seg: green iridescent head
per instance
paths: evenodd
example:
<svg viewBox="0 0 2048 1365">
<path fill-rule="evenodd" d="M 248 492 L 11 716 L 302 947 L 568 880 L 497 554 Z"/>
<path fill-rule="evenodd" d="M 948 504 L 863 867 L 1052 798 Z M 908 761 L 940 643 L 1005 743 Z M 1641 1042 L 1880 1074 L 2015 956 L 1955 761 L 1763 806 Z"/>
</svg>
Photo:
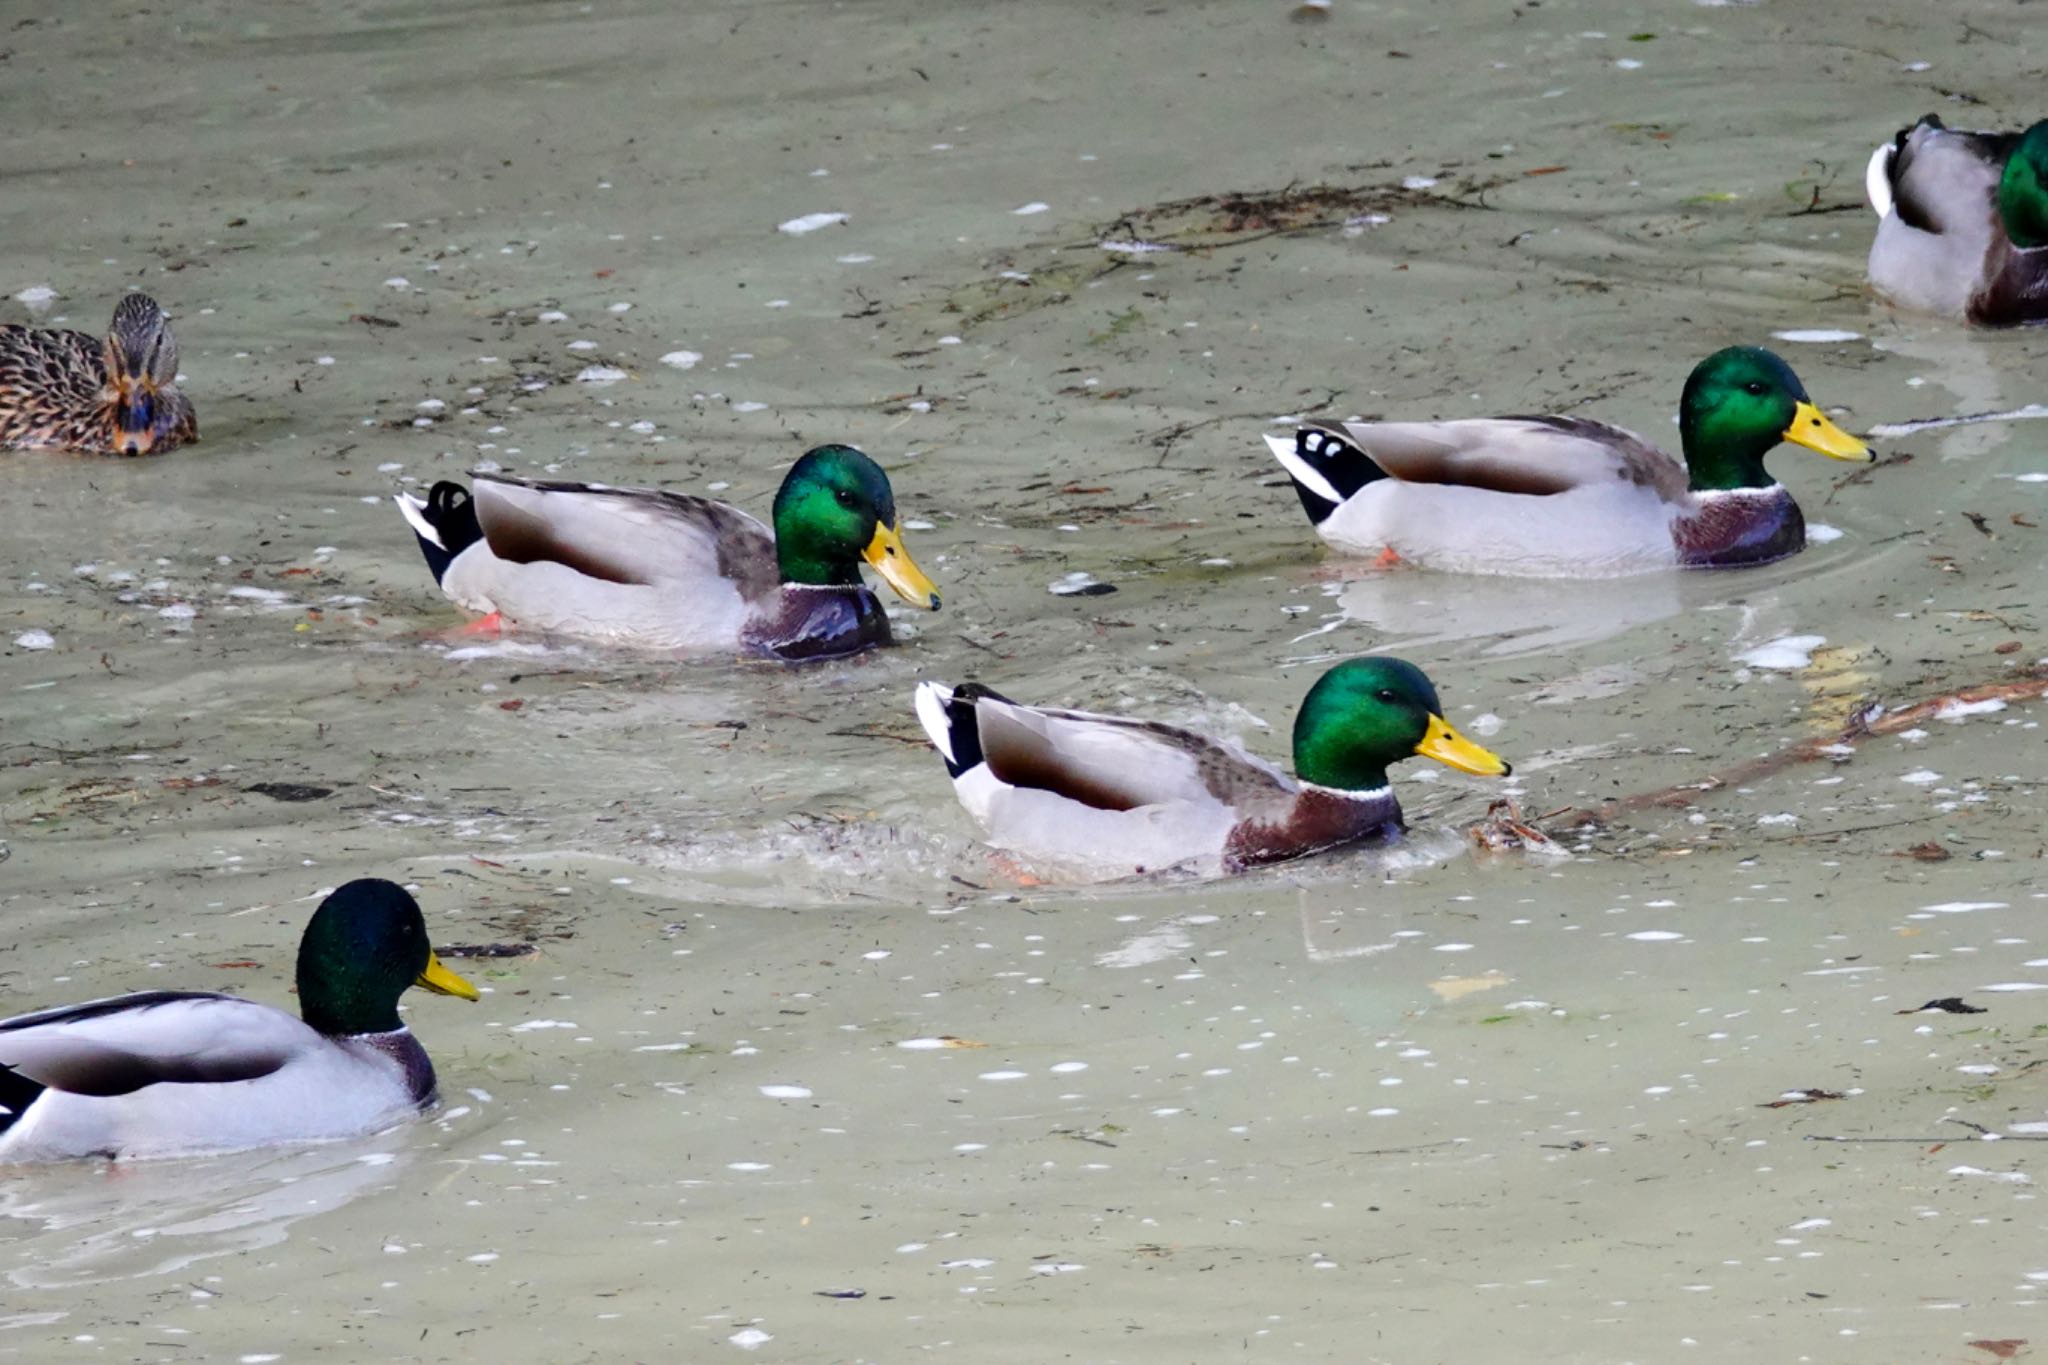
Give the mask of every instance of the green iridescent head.
<svg viewBox="0 0 2048 1365">
<path fill-rule="evenodd" d="M 2028 249 L 2048 246 L 2048 120 L 2042 120 L 2026 130 L 2008 157 L 1998 190 L 1998 208 L 2008 236 L 2015 246 Z"/>
<path fill-rule="evenodd" d="M 1489 751 L 1463 738 L 1444 720 L 1435 689 L 1425 674 L 1411 663 L 1386 656 L 1348 660 L 1333 667 L 1310 689 L 1297 714 L 1293 735 L 1295 770 L 1301 780 L 1343 790 L 1364 791 L 1387 786 L 1387 766 L 1412 755 L 1427 756 L 1463 772 L 1505 777 L 1510 766 Z"/>
<path fill-rule="evenodd" d="M 910 557 L 903 543 L 891 485 L 885 473 L 870 457 L 849 445 L 835 444 L 812 448 L 791 467 L 775 497 L 773 517 L 782 580 L 787 583 L 838 586 L 858 586 L 860 561 L 866 560 L 903 599 L 935 611 L 941 603 L 936 589 Z"/>
<path fill-rule="evenodd" d="M 349 1036 L 393 1031 L 401 1027 L 396 1005 L 403 992 L 413 985 L 474 1001 L 480 998 L 475 988 L 439 963 L 431 948 L 421 911 L 413 897 L 397 884 L 382 879 L 363 879 L 344 884 L 324 900 L 307 925 L 298 952 L 296 979 L 304 1022 L 326 1036 Z"/>
<path fill-rule="evenodd" d="M 1688 377 L 1681 400 L 1680 431 L 1691 489 L 1698 491 L 1770 487 L 1776 482 L 1763 467 L 1763 456 L 1783 441 L 1791 441 L 1838 459 L 1864 461 L 1873 458 L 1863 443 L 1839 428 L 1813 404 L 1793 370 L 1777 354 L 1763 348 L 1738 346 L 1720 350 L 1701 362 Z"/>
</svg>

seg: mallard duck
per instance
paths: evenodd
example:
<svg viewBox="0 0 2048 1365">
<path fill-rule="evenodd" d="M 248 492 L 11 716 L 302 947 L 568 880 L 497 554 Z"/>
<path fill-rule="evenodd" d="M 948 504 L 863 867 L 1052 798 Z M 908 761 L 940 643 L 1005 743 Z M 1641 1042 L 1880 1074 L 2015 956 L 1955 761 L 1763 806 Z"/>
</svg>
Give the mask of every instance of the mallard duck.
<svg viewBox="0 0 2048 1365">
<path fill-rule="evenodd" d="M 1340 662 L 1317 681 L 1302 702 L 1293 728 L 1294 778 L 1233 744 L 1158 722 L 1020 705 L 978 684 L 920 683 L 913 697 L 918 718 L 946 764 L 958 797 L 992 844 L 1039 864 L 1123 876 L 1191 864 L 1198 870 L 1233 872 L 1346 844 L 1394 838 L 1405 826 L 1386 771 L 1389 765 L 1412 755 L 1427 756 L 1463 772 L 1506 777 L 1510 765 L 1463 737 L 1445 719 L 1434 687 L 1420 669 L 1398 658 L 1374 657 Z"/>
<path fill-rule="evenodd" d="M 0 325 L 0 449 L 58 449 L 131 456 L 165 452 L 198 439 L 196 417 L 190 401 L 176 388 L 177 346 L 161 307 L 147 295 L 129 294 L 117 304 L 109 337 L 102 339 L 74 330 Z"/>
<path fill-rule="evenodd" d="M 1871 452 L 1817 409 L 1788 364 L 1767 349 L 1731 346 L 1701 361 L 1684 385 L 1679 418 L 1684 464 L 1615 425 L 1572 416 L 1511 417 L 1418 423 L 1308 422 L 1289 435 L 1266 437 L 1320 535 L 1342 551 L 1391 555 L 1425 568 L 1534 577 L 1611 576 L 1672 567 L 1715 568 L 1766 563 L 1800 551 L 1805 542 L 1804 519 L 1793 497 L 1764 469 L 1763 456 L 1786 440 L 1835 458 L 1868 462 Z"/>
<path fill-rule="evenodd" d="M 289 1142 L 348 1138 L 375 1132 L 432 1105 L 437 1095 L 434 1071 L 427 1054 L 400 1020 L 396 1002 L 410 985 L 475 1001 L 477 989 L 437 961 L 418 904 L 403 888 L 384 880 L 363 878 L 338 888 L 317 908 L 301 938 L 295 979 L 303 1021 L 270 1006 L 211 992 L 149 991 L 0 1020 L 0 1164 L 97 1156 L 136 1158 L 208 1153 Z"/>
<path fill-rule="evenodd" d="M 890 641 L 888 621 L 876 596 L 861 583 L 857 565 L 865 559 L 901 598 L 936 611 L 940 595 L 903 546 L 890 480 L 872 459 L 853 447 L 834 444 L 810 450 L 788 470 L 773 503 L 774 531 L 728 503 L 656 489 L 524 480 L 500 474 L 475 474 L 474 494 L 451 482 L 436 482 L 425 501 L 402 493 L 397 500 L 444 592 L 459 605 L 517 627 L 679 652 L 731 649 L 794 660 L 846 654 Z"/>
<path fill-rule="evenodd" d="M 1902 306 L 1994 326 L 2048 320 L 2048 119 L 2017 135 L 1948 129 L 1931 113 L 1874 150 L 1866 171 L 1866 195 L 1881 221 L 1868 258 L 1868 276 L 1876 291 Z"/>
</svg>

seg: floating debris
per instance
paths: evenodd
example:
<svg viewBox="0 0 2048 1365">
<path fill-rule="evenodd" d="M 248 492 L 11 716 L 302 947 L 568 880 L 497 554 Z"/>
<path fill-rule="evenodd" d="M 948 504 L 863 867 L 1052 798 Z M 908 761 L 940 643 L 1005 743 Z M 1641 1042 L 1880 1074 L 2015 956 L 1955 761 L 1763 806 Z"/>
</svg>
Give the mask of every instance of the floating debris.
<svg viewBox="0 0 2048 1365">
<path fill-rule="evenodd" d="M 1478 850 L 1491 853 L 1525 852 L 1557 857 L 1570 857 L 1569 853 L 1533 824 L 1525 821 L 1516 803 L 1506 799 L 1498 799 L 1490 802 L 1484 819 L 1469 830 L 1471 841 Z"/>
<path fill-rule="evenodd" d="M 1099 581 L 1086 571 L 1074 571 L 1048 585 L 1048 589 L 1053 595 L 1068 596 L 1098 596 L 1111 594 L 1119 591 L 1115 585 Z"/>
<path fill-rule="evenodd" d="M 1772 332 L 1774 338 L 1795 343 L 1836 343 L 1860 340 L 1862 334 L 1853 331 L 1830 329 L 1789 329 Z"/>
<path fill-rule="evenodd" d="M 316 785 L 278 782 L 263 782 L 246 786 L 243 790 L 251 793 L 263 795 L 280 802 L 306 802 L 319 800 L 332 795 L 335 789 Z"/>
<path fill-rule="evenodd" d="M 1815 1087 L 1786 1092 L 1773 1101 L 1763 1103 L 1759 1107 L 1771 1109 L 1845 1099 L 1847 1094 Z"/>
<path fill-rule="evenodd" d="M 2048 418 L 2048 405 L 2036 403 L 2017 409 L 1994 412 L 1915 420 L 1899 423 L 1878 424 L 1869 429 L 1869 435 L 1880 437 L 1896 437 L 1923 431 L 1990 422 Z"/>
<path fill-rule="evenodd" d="M 498 959 L 514 958 L 537 955 L 540 950 L 536 944 L 528 942 L 509 943 L 462 944 L 438 945 L 435 949 L 436 955 L 442 958 Z"/>
<path fill-rule="evenodd" d="M 1811 665 L 1813 652 L 1826 642 L 1826 637 L 1818 635 L 1795 635 L 1781 637 L 1737 655 L 1737 662 L 1756 668 L 1781 671 L 1794 671 Z"/>
<path fill-rule="evenodd" d="M 791 235 L 803 235 L 827 227 L 847 222 L 850 216 L 843 212 L 817 212 L 791 219 L 778 224 L 778 231 Z"/>
<path fill-rule="evenodd" d="M 988 1044 L 947 1035 L 932 1037 L 922 1037 L 899 1041 L 894 1046 L 907 1050 L 930 1050 L 973 1049 L 986 1048 Z"/>
</svg>

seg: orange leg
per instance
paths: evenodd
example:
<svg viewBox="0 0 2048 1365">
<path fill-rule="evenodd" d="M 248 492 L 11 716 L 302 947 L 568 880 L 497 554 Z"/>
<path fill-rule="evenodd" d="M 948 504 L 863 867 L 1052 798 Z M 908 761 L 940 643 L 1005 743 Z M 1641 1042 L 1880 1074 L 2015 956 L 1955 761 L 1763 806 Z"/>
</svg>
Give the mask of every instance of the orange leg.
<svg viewBox="0 0 2048 1365">
<path fill-rule="evenodd" d="M 998 850 L 990 850 L 990 861 L 999 872 L 1013 881 L 1018 887 L 1027 889 L 1045 884 L 1044 880 L 1027 870 L 1021 863 L 1006 852 Z"/>
<path fill-rule="evenodd" d="M 1390 545 L 1383 548 L 1374 561 L 1374 567 L 1384 569 L 1396 567 L 1404 563 L 1403 559 Z"/>
<path fill-rule="evenodd" d="M 419 631 L 416 638 L 460 643 L 477 637 L 496 637 L 501 635 L 505 629 L 501 613 L 493 612 L 487 615 L 454 627 Z"/>
</svg>

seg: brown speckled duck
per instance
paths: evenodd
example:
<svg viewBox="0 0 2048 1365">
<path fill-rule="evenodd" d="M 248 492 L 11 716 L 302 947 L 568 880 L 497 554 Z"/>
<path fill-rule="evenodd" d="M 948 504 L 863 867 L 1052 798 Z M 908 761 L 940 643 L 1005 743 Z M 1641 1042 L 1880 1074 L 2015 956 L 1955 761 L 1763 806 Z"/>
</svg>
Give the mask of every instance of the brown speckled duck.
<svg viewBox="0 0 2048 1365">
<path fill-rule="evenodd" d="M 1293 730 L 1295 777 L 1229 743 L 1154 721 L 1019 705 L 977 684 L 920 683 L 914 695 L 916 715 L 945 762 L 959 799 L 993 844 L 1036 865 L 1089 877 L 1123 876 L 1184 866 L 1206 876 L 1289 859 L 1342 845 L 1393 839 L 1406 827 L 1386 769 L 1403 758 L 1420 754 L 1469 774 L 1506 776 L 1510 766 L 1448 725 L 1433 685 L 1419 668 L 1395 657 L 1371 657 L 1340 662 L 1318 681 L 1301 704 Z"/>
<path fill-rule="evenodd" d="M 0 449 L 49 449 L 135 456 L 162 453 L 197 440 L 198 430 L 192 403 L 176 388 L 177 347 L 166 317 L 157 302 L 144 294 L 129 294 L 115 308 L 110 335 L 103 339 L 74 330 L 0 325 Z"/>
</svg>

